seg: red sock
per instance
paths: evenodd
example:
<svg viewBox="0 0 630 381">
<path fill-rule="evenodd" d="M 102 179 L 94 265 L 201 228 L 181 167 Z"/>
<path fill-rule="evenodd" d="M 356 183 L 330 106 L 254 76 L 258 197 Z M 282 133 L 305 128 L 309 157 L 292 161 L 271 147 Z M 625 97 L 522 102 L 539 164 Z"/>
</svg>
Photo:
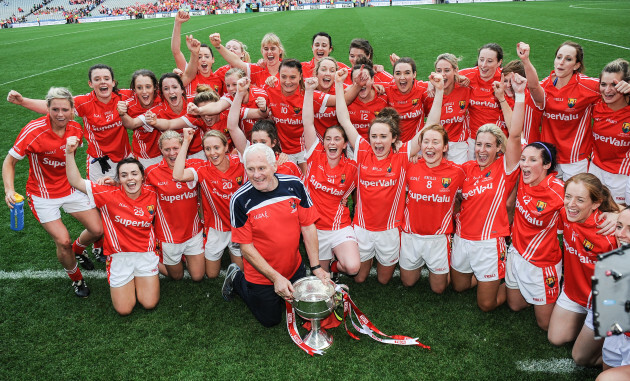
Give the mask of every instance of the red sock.
<svg viewBox="0 0 630 381">
<path fill-rule="evenodd" d="M 103 247 L 103 236 L 93 243 L 93 248 L 95 248 L 99 249 Z"/>
<path fill-rule="evenodd" d="M 334 261 L 331 265 L 330 268 L 330 272 L 336 273 L 339 272 L 338 269 L 338 261 Z"/>
<path fill-rule="evenodd" d="M 75 254 L 79 255 L 83 253 L 84 249 L 86 249 L 86 245 L 84 245 L 79 242 L 79 238 L 78 238 L 73 242 L 72 247 L 72 249 Z"/>
<path fill-rule="evenodd" d="M 82 274 L 79 268 L 78 267 L 78 263 L 76 263 L 74 269 L 72 270 L 65 269 L 65 270 L 70 278 L 70 279 L 74 281 L 78 281 L 83 279 Z"/>
</svg>

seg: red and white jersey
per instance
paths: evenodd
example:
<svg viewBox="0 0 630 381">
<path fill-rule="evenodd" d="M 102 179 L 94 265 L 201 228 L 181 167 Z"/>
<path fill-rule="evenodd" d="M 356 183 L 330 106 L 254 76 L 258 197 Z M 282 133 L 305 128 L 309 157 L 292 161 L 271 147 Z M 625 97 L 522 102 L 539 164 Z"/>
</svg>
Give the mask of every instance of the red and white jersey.
<svg viewBox="0 0 630 381">
<path fill-rule="evenodd" d="M 132 146 L 132 150 L 136 158 L 151 159 L 161 155 L 157 142 L 161 133 L 149 126 L 144 125 L 133 130 Z M 127 101 L 127 113 L 131 118 L 135 118 L 146 113 L 149 109 L 145 109 L 135 96 L 131 100 Z M 156 96 L 152 108 L 161 104 L 162 102 L 158 95 Z"/>
<path fill-rule="evenodd" d="M 222 87 L 224 94 L 219 93 L 218 95 L 223 96 L 221 95 L 227 94 L 227 88 L 225 84 L 225 76 L 228 70 L 229 71 L 232 67 L 229 65 L 224 65 L 222 66 L 216 70 L 215 70 L 213 74 L 222 82 Z"/>
<path fill-rule="evenodd" d="M 108 103 L 104 103 L 98 100 L 94 92 L 74 97 L 75 113 L 82 118 L 85 130 L 85 137 L 88 142 L 87 154 L 95 158 L 102 157 L 106 155 L 115 163 L 131 155 L 131 148 L 127 131 L 122 124 L 122 122 L 117 110 L 118 101 L 126 101 L 132 98 L 132 92 L 129 90 L 121 90 L 117 93 L 112 93 L 111 99 Z"/>
<path fill-rule="evenodd" d="M 452 91 L 448 95 L 444 95 L 442 105 L 440 121 L 440 125 L 444 127 L 448 134 L 448 138 L 449 142 L 463 142 L 467 140 L 469 133 L 466 122 L 467 115 L 472 91 L 471 87 L 463 87 L 456 83 Z M 434 97 L 426 97 L 424 100 L 425 110 L 429 112 L 433 104 Z"/>
<path fill-rule="evenodd" d="M 591 308 L 591 296 L 592 284 L 591 280 L 597 260 L 597 255 L 611 251 L 617 247 L 614 235 L 599 235 L 597 225 L 601 214 L 598 209 L 590 215 L 584 223 L 569 222 L 566 217 L 566 212 L 563 207 L 561 212 L 563 231 L 564 254 L 563 258 L 564 274 L 564 284 L 563 289 L 568 298 L 586 308 Z"/>
<path fill-rule="evenodd" d="M 29 156 L 29 174 L 26 186 L 26 191 L 29 196 L 35 196 L 48 199 L 66 197 L 76 190 L 69 184 L 66 174 L 66 160 L 65 153 L 66 139 L 71 136 L 77 136 L 80 142 L 83 135 L 81 125 L 74 121 L 69 121 L 67 125 L 63 136 L 58 136 L 52 129 L 50 122 L 50 115 L 48 114 L 30 122 L 22 129 L 9 153 L 13 157 L 18 160 L 22 160 L 25 156 Z"/>
<path fill-rule="evenodd" d="M 156 93 L 153 104 L 150 108 L 144 108 L 135 95 L 130 100 L 126 101 L 127 105 L 127 113 L 131 118 L 135 118 L 143 114 L 151 108 L 154 107 L 162 102 L 161 98 Z"/>
<path fill-rule="evenodd" d="M 299 247 L 301 227 L 313 225 L 318 217 L 318 213 L 302 183 L 298 178 L 277 173 L 278 185 L 274 190 L 267 192 L 261 192 L 256 190 L 249 181 L 235 193 L 230 204 L 232 232 L 232 242 L 246 244 L 252 244 L 268 264 L 286 278 L 290 279 L 297 270 L 302 262 Z M 262 274 L 244 258 L 244 273 L 246 281 L 257 284 L 272 285 L 271 281 Z"/>
<path fill-rule="evenodd" d="M 367 140 L 368 138 L 368 132 L 371 121 L 379 114 L 382 109 L 388 106 L 386 95 L 380 95 L 376 92 L 374 99 L 367 103 L 362 102 L 358 97 L 348 106 L 348 110 L 350 119 L 360 136 Z"/>
<path fill-rule="evenodd" d="M 230 164 L 227 172 L 222 172 L 209 162 L 205 165 L 197 168 L 193 167 L 190 168 L 194 174 L 195 181 L 199 182 L 202 194 L 202 203 L 204 214 L 204 227 L 213 229 L 219 231 L 230 231 L 231 227 L 229 206 L 231 197 L 239 188 L 243 184 L 247 181 L 245 174 L 243 165 L 237 155 L 229 155 L 228 157 Z"/>
<path fill-rule="evenodd" d="M 523 140 L 528 144 L 535 142 L 541 141 L 541 126 L 543 111 L 538 108 L 531 96 L 529 89 L 525 89 L 525 106 L 523 126 L 521 138 Z M 505 98 L 509 105 L 513 110 L 514 106 L 515 100 L 505 93 Z"/>
<path fill-rule="evenodd" d="M 506 128 L 501 108 L 498 99 L 494 96 L 493 81 L 501 82 L 501 69 L 498 68 L 493 78 L 487 81 L 481 79 L 478 67 L 471 68 L 460 70 L 459 74 L 465 76 L 470 79 L 470 86 L 472 90 L 469 103 L 468 125 L 471 138 L 475 139 L 478 129 L 483 125 L 488 123 L 495 124 L 503 129 L 507 136 Z"/>
<path fill-rule="evenodd" d="M 630 105 L 626 106 L 619 110 L 614 111 L 602 101 L 594 106 L 593 113 L 593 136 L 594 140 L 592 162 L 600 168 L 610 173 L 626 175 L 630 175 Z"/>
<path fill-rule="evenodd" d="M 517 181 L 519 172 L 517 170 L 518 166 L 507 171 L 505 167 L 505 160 L 504 156 L 499 156 L 496 160 L 482 171 L 477 162 L 473 160 L 464 163 L 462 167 L 466 175 L 463 186 L 462 195 L 461 210 L 457 218 L 457 234 L 464 239 L 473 240 L 484 240 L 508 236 L 510 233 L 509 222 L 506 207 L 506 201 Z"/>
<path fill-rule="evenodd" d="M 121 187 L 94 184 L 85 179 L 88 196 L 100 210 L 105 235 L 104 252 L 107 255 L 123 252 L 151 252 L 155 250 L 155 235 L 153 222 L 157 203 L 157 194 L 151 186 L 143 184 L 140 196 L 135 199 L 129 198 Z"/>
<path fill-rule="evenodd" d="M 320 230 L 338 230 L 351 224 L 349 207 L 344 202 L 356 187 L 357 175 L 357 164 L 342 154 L 339 164 L 333 168 L 329 166 L 327 155 L 321 143 L 317 142 L 307 151 L 306 156 L 308 166 L 304 183 L 319 213 L 320 218 L 316 221 L 316 228 Z"/>
<path fill-rule="evenodd" d="M 406 184 L 405 183 L 406 169 L 409 162 L 408 146 L 405 142 L 397 152 L 390 151 L 389 155 L 384 159 L 378 161 L 368 141 L 358 135 L 355 145 L 354 158 L 358 165 L 357 201 L 355 211 L 354 224 L 369 231 L 383 231 L 399 227 L 402 223 L 405 203 L 404 202 Z"/>
<path fill-rule="evenodd" d="M 391 83 L 386 89 L 386 94 L 388 106 L 392 107 L 397 111 L 400 116 L 400 126 L 401 132 L 400 141 L 405 142 L 410 140 L 423 128 L 425 116 L 424 102 L 427 97 L 427 84 L 420 81 L 414 80 L 414 84 L 408 93 L 404 94 L 400 91 L 395 83 Z"/>
<path fill-rule="evenodd" d="M 261 66 L 257 64 L 248 63 L 247 70 L 247 76 L 251 79 L 251 83 L 257 86 L 262 88 L 266 85 L 266 81 L 268 77 L 272 76 L 266 66 Z M 279 72 L 278 72 L 275 76 L 279 81 Z"/>
<path fill-rule="evenodd" d="M 557 231 L 562 230 L 560 224 L 560 216 L 564 198 L 564 183 L 555 177 L 555 172 L 545 178 L 540 184 L 533 186 L 523 183 L 522 179 L 519 180 L 512 233 L 512 244 L 521 256 L 536 267 L 543 268 L 556 265 L 563 257 L 557 237 Z"/>
<path fill-rule="evenodd" d="M 266 88 L 269 95 L 269 108 L 271 111 L 271 116 L 275 123 L 277 128 L 279 138 L 281 143 L 282 151 L 288 154 L 293 154 L 304 151 L 302 111 L 304 97 L 302 93 L 297 92 L 286 97 L 279 86 Z M 316 113 L 325 110 L 325 106 L 329 95 L 315 90 L 313 106 Z"/>
<path fill-rule="evenodd" d="M 248 101 L 242 104 L 240 114 L 240 127 L 249 141 L 251 138 L 251 133 L 253 126 L 257 120 L 248 118 L 248 109 L 258 109 L 256 102 L 257 98 L 261 97 L 265 99 L 267 105 L 269 105 L 269 96 L 267 92 L 261 88 L 251 85 L 249 89 Z M 232 104 L 234 97 L 230 94 L 226 93 L 222 98 Z"/>
<path fill-rule="evenodd" d="M 591 117 L 593 106 L 600 99 L 599 86 L 599 80 L 577 73 L 572 76 L 568 84 L 560 89 L 556 88 L 553 83 L 555 76 L 553 71 L 548 78 L 543 80 L 541 85 L 545 92 L 545 99 L 544 99 L 541 136 L 543 141 L 554 144 L 557 149 L 557 161 L 561 164 L 574 163 L 588 158 L 592 148 Z"/>
<path fill-rule="evenodd" d="M 224 83 L 225 79 L 220 77 L 213 73 L 206 77 L 199 72 L 195 77 L 186 87 L 186 93 L 188 97 L 194 97 L 197 93 L 197 86 L 201 84 L 209 85 L 220 97 L 224 92 Z"/>
<path fill-rule="evenodd" d="M 292 161 L 289 160 L 279 165 L 278 164 L 276 173 L 281 174 L 289 175 L 299 177 L 297 178 L 302 178 L 302 172 L 298 166 L 297 164 L 296 164 Z M 276 160 L 277 158 L 278 154 L 277 156 L 276 154 Z"/>
<path fill-rule="evenodd" d="M 429 168 L 421 157 L 416 164 L 410 163 L 407 168 L 406 180 L 408 189 L 404 214 L 404 222 L 403 229 L 406 233 L 424 235 L 452 234 L 453 230 L 453 212 L 457 192 L 461 190 L 464 182 L 465 174 L 460 165 L 443 159 L 439 165 L 433 168 Z"/>
<path fill-rule="evenodd" d="M 333 126 L 339 124 L 336 115 L 336 107 L 326 107 L 323 111 L 319 110 L 315 110 L 314 119 L 314 125 L 316 130 L 316 134 L 319 140 L 323 142 L 323 138 L 327 129 Z M 331 95 L 336 95 L 335 86 L 333 86 L 325 93 Z M 344 90 L 349 86 L 344 83 Z"/>
<path fill-rule="evenodd" d="M 380 85 L 387 86 L 393 82 L 394 80 L 393 75 L 385 71 L 381 71 L 379 72 L 375 72 L 374 75 L 373 80 L 374 84 L 378 84 Z M 348 85 L 352 85 L 352 69 L 348 67 L 349 73 L 349 74 L 344 82 Z M 341 70 L 341 65 L 340 68 Z"/>
<path fill-rule="evenodd" d="M 157 194 L 157 217 L 155 221 L 155 229 L 157 237 L 160 242 L 175 243 L 182 243 L 193 237 L 202 231 L 201 221 L 197 212 L 198 190 L 196 181 L 186 182 L 173 181 L 173 172 L 165 161 L 149 166 L 145 172 L 145 183 L 153 186 Z M 186 167 L 199 167 L 207 164 L 203 161 L 196 159 L 186 160 Z"/>
</svg>

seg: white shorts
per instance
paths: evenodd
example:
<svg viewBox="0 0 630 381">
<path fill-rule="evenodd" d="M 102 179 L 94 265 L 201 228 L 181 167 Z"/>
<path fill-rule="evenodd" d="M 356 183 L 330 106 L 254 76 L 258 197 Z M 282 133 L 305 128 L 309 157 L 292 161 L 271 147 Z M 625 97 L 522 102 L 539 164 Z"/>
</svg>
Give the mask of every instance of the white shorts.
<svg viewBox="0 0 630 381">
<path fill-rule="evenodd" d="M 305 155 L 305 151 L 302 151 L 297 153 L 291 154 L 287 154 L 288 157 L 290 161 L 294 162 L 296 164 L 306 163 Z"/>
<path fill-rule="evenodd" d="M 142 164 L 145 169 L 152 165 L 159 163 L 163 160 L 163 157 L 162 156 L 158 156 L 158 157 L 147 159 L 142 158 L 138 157 L 138 161 Z"/>
<path fill-rule="evenodd" d="M 232 255 L 239 257 L 242 256 L 239 244 L 231 241 L 231 231 L 224 232 L 209 228 L 206 230 L 205 258 L 210 261 L 215 261 L 220 260 L 226 247 L 228 247 Z"/>
<path fill-rule="evenodd" d="M 504 278 L 506 253 L 505 240 L 503 237 L 493 239 L 474 241 L 461 238 L 456 234 L 453 241 L 453 246 L 451 258 L 451 267 L 455 270 L 461 273 L 473 273 L 479 282 L 495 281 Z"/>
<path fill-rule="evenodd" d="M 133 252 L 124 252 L 112 254 L 107 257 L 106 268 L 108 280 L 110 287 L 121 287 L 128 283 L 136 277 L 140 277 L 157 276 L 159 259 L 158 255 L 154 252 L 147 252 L 143 253 Z"/>
<path fill-rule="evenodd" d="M 337 230 L 317 230 L 318 241 L 319 245 L 319 259 L 323 261 L 332 260 L 333 256 L 333 249 L 344 242 L 351 241 L 357 242 L 357 239 L 354 230 L 350 225 Z"/>
<path fill-rule="evenodd" d="M 474 160 L 475 158 L 474 152 L 475 150 L 475 139 L 471 138 L 469 138 L 467 139 L 468 147 L 468 161 L 470 160 Z"/>
<path fill-rule="evenodd" d="M 117 174 L 116 171 L 117 163 L 112 161 L 111 159 L 108 159 L 107 162 L 110 166 L 110 169 L 105 173 L 103 173 L 101 165 L 98 161 L 92 162 L 95 159 L 88 154 L 86 160 L 87 160 L 87 164 L 88 180 L 96 183 L 97 180 L 107 176 L 115 180 Z"/>
<path fill-rule="evenodd" d="M 582 160 L 574 163 L 562 164 L 557 164 L 555 170 L 559 173 L 555 176 L 561 179 L 565 182 L 570 178 L 575 175 L 581 173 L 587 173 L 588 171 L 589 163 L 587 159 Z"/>
<path fill-rule="evenodd" d="M 566 310 L 581 314 L 588 314 L 589 309 L 571 300 L 566 294 L 563 289 L 561 293 L 556 302 L 556 305 Z"/>
<path fill-rule="evenodd" d="M 187 159 L 200 159 L 206 161 L 207 159 L 204 150 L 202 150 L 196 153 L 190 154 L 187 157 Z"/>
<path fill-rule="evenodd" d="M 469 146 L 467 141 L 462 142 L 449 142 L 448 144 L 449 148 L 447 154 L 447 158 L 448 160 L 460 165 L 467 161 L 468 161 L 468 154 Z"/>
<path fill-rule="evenodd" d="M 203 241 L 203 235 L 201 232 L 186 241 L 178 244 L 172 243 L 161 242 L 161 246 L 164 265 L 174 266 L 180 263 L 183 254 L 190 256 L 204 254 Z"/>
<path fill-rule="evenodd" d="M 451 240 L 449 235 L 435 235 L 425 236 L 401 232 L 400 268 L 406 270 L 415 270 L 420 268 L 426 264 L 431 273 L 438 274 L 447 274 L 450 270 L 449 266 L 451 251 Z"/>
<path fill-rule="evenodd" d="M 398 228 L 375 232 L 370 231 L 354 225 L 355 236 L 356 235 L 359 248 L 361 262 L 365 262 L 375 257 L 380 264 L 386 266 L 394 265 L 398 262 L 400 249 L 400 233 Z"/>
<path fill-rule="evenodd" d="M 626 187 L 630 178 L 629 176 L 618 174 L 611 173 L 606 171 L 591 163 L 588 172 L 594 174 L 604 185 L 608 187 L 615 202 L 619 204 L 626 204 Z"/>
<path fill-rule="evenodd" d="M 535 266 L 523 258 L 513 246 L 510 246 L 507 257 L 505 280 L 506 286 L 511 289 L 518 289 L 524 298 L 529 304 L 536 305 L 543 305 L 555 303 L 560 293 L 559 280 L 558 274 L 562 274 L 562 261 L 553 266 L 548 266 L 543 268 Z"/>
<path fill-rule="evenodd" d="M 30 200 L 29 205 L 33 214 L 39 222 L 43 224 L 49 222 L 57 220 L 61 218 L 60 207 L 67 213 L 81 212 L 95 208 L 95 205 L 90 203 L 90 200 L 87 195 L 79 191 L 75 191 L 70 195 L 64 197 L 51 199 L 43 198 L 36 196 L 29 196 Z"/>
<path fill-rule="evenodd" d="M 619 335 L 613 335 L 605 338 L 602 350 L 602 357 L 604 363 L 611 367 L 625 366 L 630 365 L 630 337 L 623 334 Z"/>
</svg>

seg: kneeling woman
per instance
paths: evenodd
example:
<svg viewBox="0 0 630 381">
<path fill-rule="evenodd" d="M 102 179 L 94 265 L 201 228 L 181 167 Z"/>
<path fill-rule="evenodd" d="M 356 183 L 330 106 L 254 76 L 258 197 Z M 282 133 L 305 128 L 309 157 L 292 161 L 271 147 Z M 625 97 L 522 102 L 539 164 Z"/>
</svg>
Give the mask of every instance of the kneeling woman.
<svg viewBox="0 0 630 381">
<path fill-rule="evenodd" d="M 74 157 L 79 141 L 77 137 L 69 137 L 66 142 L 66 173 L 70 184 L 78 190 L 87 194 L 91 201 L 100 209 L 102 221 L 105 228 L 105 253 L 107 253 L 107 272 L 113 306 L 120 315 L 129 315 L 138 300 L 146 310 L 154 308 L 159 300 L 158 257 L 155 252 L 155 235 L 153 223 L 157 199 L 157 195 L 153 188 L 144 184 L 144 167 L 134 158 L 125 158 L 118 163 L 116 169 L 117 179 L 121 186 L 98 185 L 88 180 L 82 179 Z"/>
</svg>

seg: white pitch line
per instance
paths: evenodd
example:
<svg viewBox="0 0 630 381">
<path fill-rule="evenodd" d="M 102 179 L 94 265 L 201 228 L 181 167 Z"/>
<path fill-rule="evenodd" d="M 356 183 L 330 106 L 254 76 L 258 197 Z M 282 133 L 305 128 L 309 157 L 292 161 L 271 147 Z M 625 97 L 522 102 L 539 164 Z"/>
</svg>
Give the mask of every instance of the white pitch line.
<svg viewBox="0 0 630 381">
<path fill-rule="evenodd" d="M 97 28 L 86 30 L 77 31 L 58 34 L 56 35 L 49 35 L 38 37 L 33 38 L 25 40 L 9 42 L 4 43 L 0 44 L 0 46 L 15 44 L 33 41 L 47 38 L 51 38 L 68 35 L 82 33 L 88 33 L 102 31 L 100 30 L 107 29 L 116 27 L 120 27 L 117 25 L 111 25 L 113 26 L 108 26 Z"/>
<path fill-rule="evenodd" d="M 153 44 L 162 41 L 171 39 L 170 35 L 169 37 L 164 38 L 148 42 L 134 46 L 118 50 L 83 60 L 51 69 L 27 76 L 13 80 L 2 83 L 0 83 L 0 86 L 4 86 L 9 84 L 36 77 L 45 74 L 63 69 L 83 63 L 87 62 L 104 57 L 141 47 Z M 191 31 L 189 33 L 197 32 L 205 29 L 214 28 L 218 26 L 227 24 L 248 19 L 260 17 L 268 15 L 272 15 L 274 13 L 262 13 L 262 14 L 254 16 L 247 18 L 242 18 L 221 23 L 212 25 Z"/>
<path fill-rule="evenodd" d="M 516 364 L 519 371 L 532 372 L 540 373 L 539 372 L 559 374 L 566 374 L 583 369 L 576 365 L 573 360 L 564 358 L 564 359 L 531 360 L 517 361 Z"/>
<path fill-rule="evenodd" d="M 497 23 L 513 26 L 556 35 L 567 37 L 572 39 L 576 39 L 595 43 L 618 48 L 626 50 L 630 50 L 630 47 L 623 46 L 600 41 L 572 35 L 546 30 L 508 22 L 473 15 L 440 9 L 429 8 L 420 6 L 409 6 L 412 8 L 453 14 Z"/>
</svg>

